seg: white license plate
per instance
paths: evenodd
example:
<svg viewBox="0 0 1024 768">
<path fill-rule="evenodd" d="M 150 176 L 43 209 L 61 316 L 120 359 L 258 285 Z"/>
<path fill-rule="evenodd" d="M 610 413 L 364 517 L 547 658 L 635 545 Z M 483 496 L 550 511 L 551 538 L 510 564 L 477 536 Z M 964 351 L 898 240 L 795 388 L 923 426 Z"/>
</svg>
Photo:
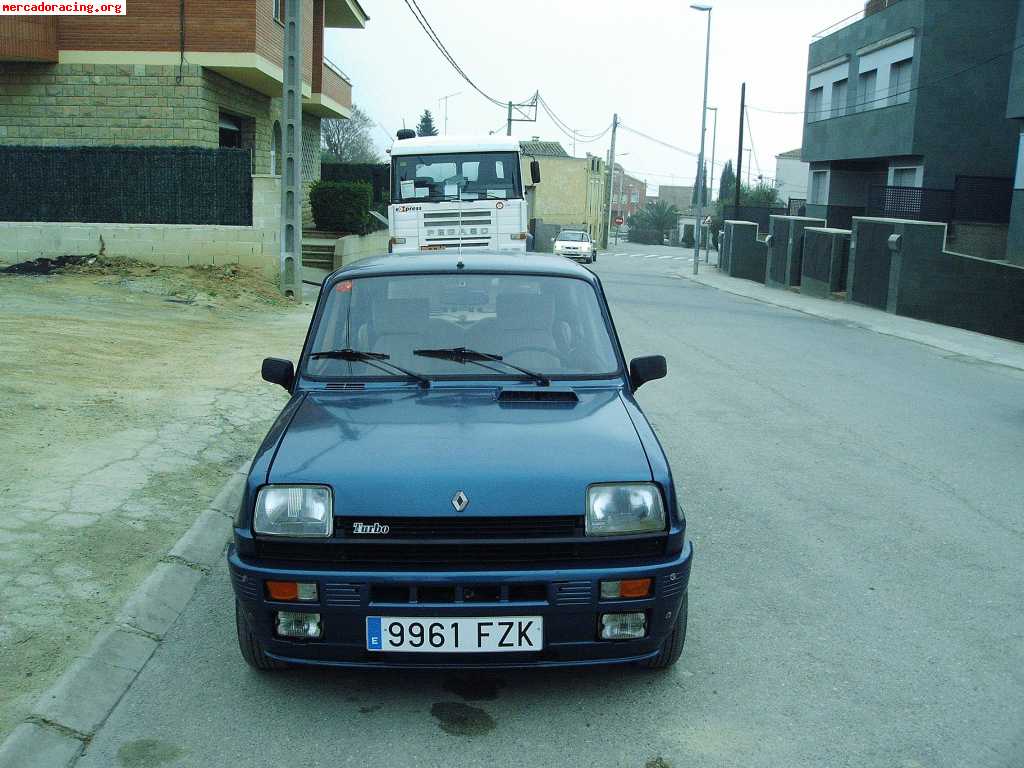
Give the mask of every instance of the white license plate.
<svg viewBox="0 0 1024 768">
<path fill-rule="evenodd" d="M 367 616 L 366 621 L 366 642 L 368 651 L 475 653 L 541 651 L 543 643 L 543 620 L 541 616 L 510 616 L 459 618 L 453 617 L 395 617 Z"/>
</svg>

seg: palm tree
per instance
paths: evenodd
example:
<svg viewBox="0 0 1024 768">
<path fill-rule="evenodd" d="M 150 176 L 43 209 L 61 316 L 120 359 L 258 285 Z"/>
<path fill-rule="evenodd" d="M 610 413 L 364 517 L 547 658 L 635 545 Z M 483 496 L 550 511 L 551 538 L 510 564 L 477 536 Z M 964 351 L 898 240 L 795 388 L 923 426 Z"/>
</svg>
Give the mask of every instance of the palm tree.
<svg viewBox="0 0 1024 768">
<path fill-rule="evenodd" d="M 637 213 L 634 218 L 638 227 L 655 231 L 663 238 L 667 232 L 677 226 L 680 213 L 677 207 L 664 201 L 658 201 L 649 205 Z"/>
</svg>

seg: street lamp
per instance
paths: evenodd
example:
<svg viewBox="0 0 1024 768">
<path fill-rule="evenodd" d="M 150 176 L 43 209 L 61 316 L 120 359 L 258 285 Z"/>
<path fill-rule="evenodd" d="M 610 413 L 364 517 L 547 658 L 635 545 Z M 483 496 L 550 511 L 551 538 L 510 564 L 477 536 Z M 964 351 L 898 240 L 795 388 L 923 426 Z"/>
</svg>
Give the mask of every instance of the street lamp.
<svg viewBox="0 0 1024 768">
<path fill-rule="evenodd" d="M 704 182 L 704 161 L 707 103 L 707 93 L 710 41 L 710 30 L 712 6 L 704 4 L 691 4 L 690 8 L 700 12 L 707 12 L 706 46 L 704 76 L 703 104 L 701 114 L 700 149 L 698 171 L 698 181 L 700 188 L 697 197 L 697 215 L 695 223 L 695 236 L 693 266 L 693 274 L 697 276 L 699 267 L 701 222 L 703 218 L 704 199 L 706 186 Z"/>
</svg>

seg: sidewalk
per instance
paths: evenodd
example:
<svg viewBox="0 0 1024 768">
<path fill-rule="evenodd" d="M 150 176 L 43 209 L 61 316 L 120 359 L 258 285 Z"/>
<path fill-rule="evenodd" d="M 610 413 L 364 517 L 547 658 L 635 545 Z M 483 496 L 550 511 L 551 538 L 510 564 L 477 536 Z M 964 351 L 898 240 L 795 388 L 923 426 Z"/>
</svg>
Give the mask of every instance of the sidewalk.
<svg viewBox="0 0 1024 768">
<path fill-rule="evenodd" d="M 957 328 L 892 314 L 866 306 L 843 301 L 813 298 L 788 290 L 769 288 L 761 284 L 744 279 L 730 277 L 719 272 L 717 266 L 702 263 L 698 276 L 692 275 L 689 267 L 679 271 L 678 276 L 730 293 L 818 317 L 864 328 L 880 334 L 897 337 L 988 363 L 1024 371 L 1024 344 Z"/>
</svg>

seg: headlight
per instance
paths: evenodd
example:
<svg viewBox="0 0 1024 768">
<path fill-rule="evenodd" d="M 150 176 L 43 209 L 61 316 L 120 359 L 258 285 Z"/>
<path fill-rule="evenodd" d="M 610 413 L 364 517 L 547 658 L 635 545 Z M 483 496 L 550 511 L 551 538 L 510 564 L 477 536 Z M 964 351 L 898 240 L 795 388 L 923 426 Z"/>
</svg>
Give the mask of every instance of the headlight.
<svg viewBox="0 0 1024 768">
<path fill-rule="evenodd" d="M 658 486 L 651 483 L 597 484 L 589 487 L 587 493 L 586 535 L 593 536 L 629 534 L 663 531 L 666 526 L 665 511 Z"/>
<path fill-rule="evenodd" d="M 322 486 L 266 486 L 260 490 L 257 497 L 253 525 L 254 531 L 259 534 L 279 536 L 306 537 L 330 537 L 333 529 L 332 498 L 330 488 Z"/>
</svg>

